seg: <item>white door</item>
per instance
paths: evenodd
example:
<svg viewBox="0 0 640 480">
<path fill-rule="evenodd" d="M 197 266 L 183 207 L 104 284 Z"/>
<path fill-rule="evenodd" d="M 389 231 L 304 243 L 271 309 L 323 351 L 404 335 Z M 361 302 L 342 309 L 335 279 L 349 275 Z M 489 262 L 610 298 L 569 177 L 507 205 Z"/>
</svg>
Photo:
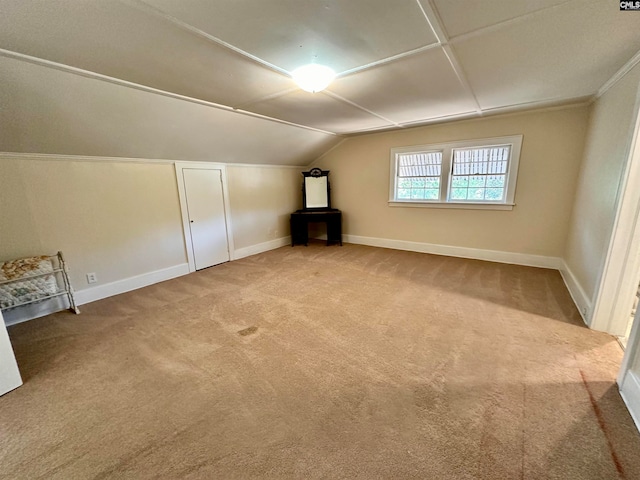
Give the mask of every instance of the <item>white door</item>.
<svg viewBox="0 0 640 480">
<path fill-rule="evenodd" d="M 14 355 L 12 348 L 2 315 L 0 311 L 0 396 L 22 385 L 22 381 Z"/>
<path fill-rule="evenodd" d="M 191 244 L 196 270 L 202 269 L 218 264 L 229 261 L 229 254 L 222 183 L 221 170 L 205 169 L 196 169 L 184 168 L 183 174 L 189 224 L 191 236 Z"/>
</svg>

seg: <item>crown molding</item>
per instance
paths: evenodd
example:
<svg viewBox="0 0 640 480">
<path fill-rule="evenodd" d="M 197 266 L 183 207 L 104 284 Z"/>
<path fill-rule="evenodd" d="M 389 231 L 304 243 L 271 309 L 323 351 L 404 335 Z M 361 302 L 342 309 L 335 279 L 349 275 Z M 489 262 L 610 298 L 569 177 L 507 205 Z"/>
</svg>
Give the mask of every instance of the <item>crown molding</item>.
<svg viewBox="0 0 640 480">
<path fill-rule="evenodd" d="M 578 97 L 570 99 L 564 100 L 555 99 L 493 108 L 484 110 L 480 113 L 473 111 L 466 112 L 424 120 L 418 120 L 411 122 L 407 122 L 400 124 L 402 130 L 433 125 L 440 125 L 455 122 L 469 122 L 476 121 L 495 116 L 512 116 L 536 112 L 540 113 L 545 112 L 577 108 L 588 106 L 592 103 L 592 97 Z M 346 138 L 371 134 L 381 134 L 400 130 L 396 128 L 381 127 L 345 134 Z"/>
<path fill-rule="evenodd" d="M 625 76 L 628 73 L 640 62 L 640 50 L 635 55 L 618 70 L 610 79 L 605 82 L 595 95 L 594 100 L 599 98 L 603 95 Z"/>
</svg>

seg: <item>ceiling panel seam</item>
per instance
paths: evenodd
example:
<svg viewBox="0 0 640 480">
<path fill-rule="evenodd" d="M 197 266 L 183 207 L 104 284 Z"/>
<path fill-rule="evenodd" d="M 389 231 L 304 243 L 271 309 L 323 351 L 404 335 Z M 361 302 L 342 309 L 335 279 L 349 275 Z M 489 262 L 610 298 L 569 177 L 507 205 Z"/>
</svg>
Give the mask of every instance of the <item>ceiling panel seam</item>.
<svg viewBox="0 0 640 480">
<path fill-rule="evenodd" d="M 235 46 L 201 30 L 141 0 L 119 0 L 145 12 L 159 16 L 181 28 L 230 50 L 278 73 L 291 78 L 291 73 L 285 69 L 280 67 Z M 410 56 L 418 54 L 436 47 L 442 46 L 440 41 L 434 43 L 394 55 L 338 73 L 335 77 L 342 77 Z M 429 22 L 429 25 L 436 38 L 438 36 Z M 256 100 L 243 105 L 260 102 L 262 100 Z M 276 94 L 273 98 L 277 98 L 281 94 Z M 289 92 L 283 92 L 283 95 Z M 264 100 L 272 98 L 273 97 L 269 97 Z"/>
<path fill-rule="evenodd" d="M 417 4 L 429 26 L 440 44 L 445 44 L 448 38 L 446 31 L 442 23 L 434 9 L 433 5 L 431 5 L 430 0 L 416 0 Z"/>
<path fill-rule="evenodd" d="M 515 23 L 519 23 L 526 20 L 530 17 L 535 16 L 543 12 L 553 9 L 555 9 L 580 0 L 566 0 L 568 1 L 542 8 L 495 23 L 449 38 L 448 42 L 452 44 L 461 42 L 477 36 L 497 30 Z"/>
<path fill-rule="evenodd" d="M 0 48 L 0 56 L 1 56 L 68 73 L 137 90 L 193 103 L 217 109 L 274 122 L 321 133 L 337 137 L 336 133 L 267 116 L 247 111 L 236 109 L 232 107 L 200 99 L 179 94 L 132 82 L 64 64 Z"/>
<path fill-rule="evenodd" d="M 407 51 L 363 65 L 346 70 L 337 74 L 335 78 L 342 78 L 352 74 L 359 73 L 362 71 L 386 64 L 411 56 L 416 55 L 441 46 L 439 42 L 431 44 Z"/>
<path fill-rule="evenodd" d="M 242 109 L 254 104 L 264 102 L 270 100 L 276 99 L 287 95 L 301 89 L 297 87 L 293 87 L 288 89 L 278 92 L 261 97 L 245 102 L 234 107 L 236 109 Z"/>
<path fill-rule="evenodd" d="M 478 113 L 483 112 L 477 97 L 471 86 L 465 73 L 452 48 L 448 45 L 449 41 L 440 16 L 434 5 L 432 5 L 431 0 L 416 0 L 429 24 L 439 38 L 444 52 L 450 65 L 462 86 L 472 98 Z"/>
<path fill-rule="evenodd" d="M 450 45 L 446 45 L 442 47 L 448 60 L 458 79 L 463 87 L 472 98 L 474 103 L 476 107 L 476 111 L 480 113 L 482 109 L 478 100 L 478 99 L 469 82 L 462 66 L 458 61 L 453 49 Z"/>
<path fill-rule="evenodd" d="M 383 116 L 378 114 L 343 97 L 335 93 L 325 89 L 322 93 L 335 99 L 341 101 L 361 110 L 382 120 L 400 128 L 402 128 L 400 124 Z"/>
<path fill-rule="evenodd" d="M 167 13 L 140 0 L 119 0 L 147 13 L 149 13 L 160 17 L 184 30 L 208 40 L 248 59 L 287 77 L 291 78 L 290 72 L 267 61 L 249 53 L 229 43 L 222 40 L 178 19 Z"/>
</svg>

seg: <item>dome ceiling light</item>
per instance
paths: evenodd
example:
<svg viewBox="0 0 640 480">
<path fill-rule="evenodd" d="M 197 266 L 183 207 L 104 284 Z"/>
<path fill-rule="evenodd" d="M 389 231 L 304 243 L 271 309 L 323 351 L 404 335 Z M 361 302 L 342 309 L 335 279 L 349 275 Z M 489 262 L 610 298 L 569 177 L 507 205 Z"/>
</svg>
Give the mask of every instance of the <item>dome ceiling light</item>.
<svg viewBox="0 0 640 480">
<path fill-rule="evenodd" d="M 301 89 L 313 93 L 320 92 L 326 88 L 332 81 L 335 78 L 336 74 L 332 69 L 326 66 L 315 64 L 310 64 L 298 68 L 292 72 L 292 78 Z"/>
</svg>

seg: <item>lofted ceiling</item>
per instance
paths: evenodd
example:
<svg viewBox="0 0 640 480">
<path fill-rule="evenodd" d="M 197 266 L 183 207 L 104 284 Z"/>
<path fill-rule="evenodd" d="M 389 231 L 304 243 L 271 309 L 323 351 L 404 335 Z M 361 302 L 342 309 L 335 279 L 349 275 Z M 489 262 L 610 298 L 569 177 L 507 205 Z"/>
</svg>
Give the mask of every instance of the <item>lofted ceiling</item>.
<svg viewBox="0 0 640 480">
<path fill-rule="evenodd" d="M 122 81 L 122 85 L 154 89 L 211 107 L 262 117 L 320 133 L 344 135 L 425 124 L 504 111 L 585 100 L 593 95 L 640 50 L 640 12 L 621 12 L 614 0 L 165 0 L 0 0 L 0 54 L 57 68 L 72 67 Z M 313 94 L 298 89 L 289 76 L 292 70 L 307 63 L 323 63 L 338 72 L 338 77 L 324 92 Z"/>
</svg>

